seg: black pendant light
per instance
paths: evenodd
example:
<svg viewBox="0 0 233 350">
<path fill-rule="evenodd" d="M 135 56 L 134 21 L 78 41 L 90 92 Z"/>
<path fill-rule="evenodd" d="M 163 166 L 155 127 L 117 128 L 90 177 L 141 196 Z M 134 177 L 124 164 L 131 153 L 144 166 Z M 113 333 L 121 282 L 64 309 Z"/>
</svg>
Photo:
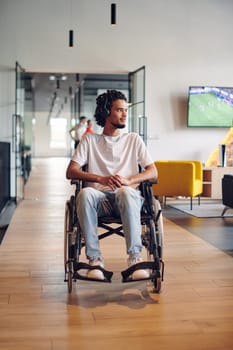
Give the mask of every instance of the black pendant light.
<svg viewBox="0 0 233 350">
<path fill-rule="evenodd" d="M 74 41 L 74 34 L 73 30 L 69 30 L 69 47 L 73 47 Z"/>
<path fill-rule="evenodd" d="M 111 6 L 111 25 L 116 25 L 116 3 L 112 3 Z"/>
<path fill-rule="evenodd" d="M 74 45 L 74 31 L 75 30 L 71 29 L 69 31 L 69 47 L 73 47 Z M 72 0 L 70 0 L 70 28 L 72 28 L 73 27 L 72 22 L 72 11 L 73 13 L 72 4 Z"/>
</svg>

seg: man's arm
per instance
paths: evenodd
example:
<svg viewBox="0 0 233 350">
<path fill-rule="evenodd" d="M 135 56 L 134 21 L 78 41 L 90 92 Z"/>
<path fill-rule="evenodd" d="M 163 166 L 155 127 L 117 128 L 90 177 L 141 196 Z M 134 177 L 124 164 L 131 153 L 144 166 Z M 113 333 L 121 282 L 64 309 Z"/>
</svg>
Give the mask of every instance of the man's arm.
<svg viewBox="0 0 233 350">
<path fill-rule="evenodd" d="M 88 173 L 88 172 L 83 171 L 80 165 L 76 162 L 72 160 L 71 160 L 67 168 L 66 173 L 66 177 L 67 179 L 78 180 L 83 180 L 89 182 L 98 182 L 98 175 Z"/>
<path fill-rule="evenodd" d="M 144 171 L 140 173 L 134 175 L 128 178 L 122 178 L 121 176 L 121 184 L 130 186 L 136 184 L 138 184 L 142 182 L 147 180 L 156 181 L 158 176 L 157 168 L 156 167 L 154 163 L 152 163 L 147 166 L 146 166 Z"/>
<path fill-rule="evenodd" d="M 96 174 L 93 174 L 83 171 L 78 163 L 71 160 L 68 166 L 66 174 L 67 179 L 72 179 L 83 180 L 87 182 L 96 182 L 109 187 L 113 190 L 122 186 L 130 186 L 148 180 L 153 180 L 153 181 L 157 179 L 157 170 L 154 163 L 148 165 L 142 173 L 135 174 L 129 178 L 125 178 L 119 175 L 105 176 L 100 176 Z"/>
<path fill-rule="evenodd" d="M 122 186 L 120 180 L 117 175 L 109 176 L 102 176 L 95 174 L 93 174 L 83 171 L 78 163 L 72 160 L 71 160 L 69 164 L 67 169 L 66 174 L 67 179 L 78 180 L 83 180 L 87 182 L 95 182 L 105 186 L 107 186 L 114 190 L 117 188 Z"/>
<path fill-rule="evenodd" d="M 75 128 L 73 126 L 69 131 L 69 133 L 72 139 L 74 139 L 74 132 Z"/>
</svg>

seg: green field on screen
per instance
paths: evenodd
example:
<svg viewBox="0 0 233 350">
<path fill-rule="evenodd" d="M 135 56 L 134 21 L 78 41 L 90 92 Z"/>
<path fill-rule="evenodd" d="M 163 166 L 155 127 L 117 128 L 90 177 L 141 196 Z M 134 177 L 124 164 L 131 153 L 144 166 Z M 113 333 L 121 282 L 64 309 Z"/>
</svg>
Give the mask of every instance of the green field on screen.
<svg viewBox="0 0 233 350">
<path fill-rule="evenodd" d="M 231 127 L 233 119 L 233 107 L 230 103 L 225 100 L 220 98 L 213 93 L 203 93 L 201 94 L 191 94 L 189 98 L 189 102 L 188 125 L 191 126 L 195 126 L 218 127 Z"/>
</svg>

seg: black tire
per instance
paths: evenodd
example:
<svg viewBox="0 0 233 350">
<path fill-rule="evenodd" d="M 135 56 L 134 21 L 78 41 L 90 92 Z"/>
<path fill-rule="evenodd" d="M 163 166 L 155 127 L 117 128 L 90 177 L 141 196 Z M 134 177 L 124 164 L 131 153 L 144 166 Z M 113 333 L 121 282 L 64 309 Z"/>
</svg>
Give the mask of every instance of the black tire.
<svg viewBox="0 0 233 350">
<path fill-rule="evenodd" d="M 156 230 L 156 226 L 153 219 L 150 219 L 149 222 L 149 251 L 150 255 L 153 255 L 154 262 L 156 260 L 158 256 L 157 251 L 157 241 Z"/>
<path fill-rule="evenodd" d="M 161 289 L 161 283 L 162 285 L 161 277 L 154 279 L 153 284 L 154 282 L 154 292 L 156 293 L 160 293 Z"/>
<path fill-rule="evenodd" d="M 69 245 L 68 238 L 70 230 L 71 220 L 71 215 L 70 211 L 69 202 L 67 201 L 65 206 L 65 210 L 64 227 L 64 263 L 65 275 L 68 271 L 67 272 L 68 268 L 67 270 L 68 265 L 69 253 Z"/>
<path fill-rule="evenodd" d="M 157 199 L 153 198 L 154 207 L 155 211 L 156 219 L 157 217 L 157 222 L 155 222 L 156 230 L 156 235 L 157 235 L 156 239 L 158 248 L 159 256 L 162 260 L 163 254 L 164 235 L 163 219 L 161 207 L 160 203 Z"/>
<path fill-rule="evenodd" d="M 68 282 L 67 280 L 68 284 L 68 292 L 71 293 L 72 291 L 72 285 L 73 279 L 73 275 L 72 271 L 69 271 L 68 274 Z"/>
<path fill-rule="evenodd" d="M 161 266 L 159 254 L 158 239 L 158 233 L 156 229 L 156 225 L 153 219 L 152 218 L 149 222 L 150 238 L 149 252 L 152 260 L 152 256 L 155 263 L 156 261 L 157 269 L 151 272 L 155 274 L 160 277 L 155 277 L 152 281 L 154 288 L 154 292 L 156 293 L 160 293 L 161 289 L 162 279 L 160 276 L 161 276 Z"/>
</svg>

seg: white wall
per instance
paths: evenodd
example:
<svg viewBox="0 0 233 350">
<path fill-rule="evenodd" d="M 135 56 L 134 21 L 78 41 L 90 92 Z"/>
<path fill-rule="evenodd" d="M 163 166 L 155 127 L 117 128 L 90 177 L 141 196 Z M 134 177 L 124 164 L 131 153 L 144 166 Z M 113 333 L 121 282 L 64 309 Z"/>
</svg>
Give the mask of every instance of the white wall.
<svg viewBox="0 0 233 350">
<path fill-rule="evenodd" d="M 187 93 L 189 85 L 208 85 L 233 86 L 233 46 L 230 42 L 233 24 L 233 0 L 117 0 L 118 24 L 114 29 L 110 25 L 110 2 L 103 0 L 72 0 L 72 19 L 70 15 L 70 2 L 62 0 L 0 0 L 0 39 L 1 49 L 0 66 L 7 64 L 12 70 L 16 59 L 27 71 L 50 72 L 108 73 L 123 73 L 135 70 L 142 65 L 146 65 L 146 113 L 149 119 L 148 145 L 154 159 L 165 158 L 178 159 L 193 158 L 205 161 L 214 147 L 222 140 L 227 132 L 227 129 L 187 129 L 186 124 Z M 68 48 L 68 30 L 73 26 L 75 37 L 75 48 Z M 7 90 L 7 103 L 12 103 L 13 89 Z M 4 89 L 5 82 L 0 77 L 0 90 Z M 7 85 L 12 83 L 10 76 Z M 2 96 L 0 96 L 0 107 L 2 104 Z M 1 69 L 0 76 L 4 73 Z"/>
</svg>

